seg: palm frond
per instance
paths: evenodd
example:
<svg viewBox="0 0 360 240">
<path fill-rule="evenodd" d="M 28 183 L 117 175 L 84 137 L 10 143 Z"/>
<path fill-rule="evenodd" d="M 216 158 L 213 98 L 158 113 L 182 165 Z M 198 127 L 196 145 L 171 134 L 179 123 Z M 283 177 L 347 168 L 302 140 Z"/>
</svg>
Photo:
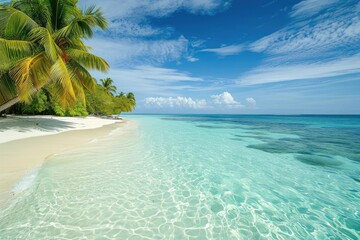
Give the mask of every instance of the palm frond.
<svg viewBox="0 0 360 240">
<path fill-rule="evenodd" d="M 20 61 L 16 64 L 10 69 L 9 74 L 10 78 L 12 79 L 16 86 L 18 96 L 20 97 L 21 101 L 29 102 L 32 96 L 36 90 L 44 86 L 49 80 L 49 74 L 51 66 L 49 59 L 47 58 L 45 54 L 37 54 L 37 55 L 25 58 Z"/>
<path fill-rule="evenodd" d="M 3 54 L 2 57 L 7 57 L 8 59 L 12 59 L 23 58 L 27 56 L 32 55 L 34 46 L 31 42 L 27 41 L 19 40 L 11 40 L 0 38 L 0 52 Z M 1 60 L 6 60 L 3 58 L 1 58 Z"/>
<path fill-rule="evenodd" d="M 117 89 L 116 86 L 113 85 L 113 80 L 110 78 L 106 78 L 104 79 L 100 79 L 101 84 L 109 94 L 113 94 L 113 93 L 115 94 Z"/>
<path fill-rule="evenodd" d="M 61 50 L 57 45 L 52 37 L 50 33 L 47 28 L 42 27 L 38 27 L 31 30 L 29 36 L 30 34 L 30 39 L 35 42 L 39 42 L 44 48 L 46 55 L 54 62 L 55 62 L 62 51 Z"/>
<path fill-rule="evenodd" d="M 72 76 L 71 78 L 72 84 L 74 91 L 75 94 L 77 99 L 81 101 L 85 106 L 86 103 L 85 95 L 84 91 L 84 88 L 82 82 L 82 80 L 80 79 L 78 74 L 76 74 L 76 69 L 69 64 L 67 64 L 67 67 Z"/>
<path fill-rule="evenodd" d="M 75 94 L 71 80 L 71 76 L 62 58 L 58 58 L 56 62 L 52 65 L 50 72 L 50 77 L 51 81 L 55 83 L 57 86 L 57 90 L 55 96 L 57 98 L 61 101 L 62 106 L 66 106 L 67 104 L 71 105 L 75 104 L 76 98 Z"/>
<path fill-rule="evenodd" d="M 77 1 L 75 0 L 44 0 L 44 1 L 46 5 L 47 3 L 51 18 L 50 19 L 51 24 L 51 28 L 55 31 L 62 28 L 68 24 L 72 19 L 78 10 L 76 6 Z"/>
<path fill-rule="evenodd" d="M 109 69 L 109 64 L 102 58 L 88 52 L 76 49 L 67 49 L 66 51 L 70 59 L 71 59 L 81 64 L 87 68 L 99 70 L 105 72 Z"/>
<path fill-rule="evenodd" d="M 31 70 L 30 68 L 31 74 L 31 78 L 33 86 L 37 89 L 41 88 L 49 82 L 50 76 L 50 70 L 52 65 L 47 56 L 44 53 L 36 55 L 32 63 Z"/>
<path fill-rule="evenodd" d="M 31 96 L 33 92 L 33 87 L 31 79 L 31 72 L 30 70 L 33 60 L 34 62 L 35 56 L 32 56 L 27 58 L 23 59 L 18 62 L 10 69 L 9 73 L 10 77 L 14 80 L 17 87 L 17 92 L 21 100 L 27 102 L 31 99 Z"/>
<path fill-rule="evenodd" d="M 6 6 L 0 6 L 0 35 L 9 39 L 22 39 L 27 35 L 23 33 L 25 33 L 31 29 L 38 26 L 38 24 L 25 13 L 16 9 L 12 7 Z"/>
<path fill-rule="evenodd" d="M 0 52 L 0 60 L 1 58 L 0 65 L 0 75 L 6 72 L 8 72 L 8 70 L 13 63 L 8 57 L 6 53 L 7 52 L 1 51 Z"/>
<path fill-rule="evenodd" d="M 85 45 L 81 39 L 77 38 L 68 38 L 67 41 L 71 47 L 72 48 L 80 50 L 87 51 L 92 50 L 89 46 Z"/>
<path fill-rule="evenodd" d="M 68 68 L 71 68 L 74 73 L 75 73 L 78 79 L 81 83 L 84 89 L 86 89 L 91 92 L 94 92 L 96 87 L 96 81 L 86 69 L 80 64 L 74 61 L 70 61 L 68 64 Z"/>
<path fill-rule="evenodd" d="M 89 6 L 85 11 L 81 12 L 76 12 L 75 17 L 70 23 L 57 31 L 56 32 L 55 38 L 57 41 L 62 38 L 68 38 L 72 36 L 83 37 L 90 37 L 94 34 L 92 28 L 96 27 L 100 27 L 102 30 L 106 29 L 108 24 L 106 19 L 103 15 L 102 10 L 93 6 Z"/>
<path fill-rule="evenodd" d="M 84 23 L 83 23 L 81 19 L 74 19 L 72 22 L 62 28 L 58 30 L 54 33 L 54 38 L 55 38 L 57 42 L 61 39 L 63 38 L 67 39 L 74 36 L 77 37 L 88 36 L 92 36 L 93 32 L 91 28 L 91 27 Z"/>
<path fill-rule="evenodd" d="M 99 27 L 104 30 L 107 28 L 108 24 L 108 23 L 105 17 L 104 16 L 103 12 L 100 8 L 96 8 L 95 5 L 92 5 L 83 11 L 83 15 L 85 20 L 90 26 L 95 27 Z"/>
<path fill-rule="evenodd" d="M 38 25 L 43 26 L 47 26 L 47 25 L 50 21 L 50 14 L 48 6 L 43 0 L 15 0 L 17 1 L 12 1 L 12 2 L 11 6 L 16 9 L 17 9 L 25 13 L 36 22 L 37 22 Z"/>
<path fill-rule="evenodd" d="M 4 74 L 0 74 L 0 106 L 5 103 L 11 99 L 15 98 L 17 96 L 16 87 L 15 83 L 14 82 L 10 77 L 8 73 L 2 73 Z"/>
<path fill-rule="evenodd" d="M 116 93 L 117 87 L 113 85 L 111 86 L 109 86 L 108 90 L 112 92 Z"/>
</svg>

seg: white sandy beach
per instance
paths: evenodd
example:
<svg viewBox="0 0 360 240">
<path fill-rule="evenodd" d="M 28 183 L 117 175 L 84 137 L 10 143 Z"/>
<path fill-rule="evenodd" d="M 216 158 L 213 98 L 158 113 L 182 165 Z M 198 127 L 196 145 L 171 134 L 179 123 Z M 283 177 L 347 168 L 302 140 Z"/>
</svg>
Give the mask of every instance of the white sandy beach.
<svg viewBox="0 0 360 240">
<path fill-rule="evenodd" d="M 121 122 L 121 120 L 99 118 L 97 117 L 69 117 L 47 116 L 13 116 L 11 115 L 6 118 L 0 118 L 0 144 L 11 141 L 16 140 L 32 137 L 50 135 L 68 131 L 77 130 L 93 129 L 103 127 L 103 126 L 119 122 Z"/>
<path fill-rule="evenodd" d="M 8 116 L 10 117 L 0 119 L 0 204 L 6 201 L 10 196 L 15 194 L 14 189 L 16 185 L 23 177 L 34 169 L 41 166 L 45 159 L 54 154 L 60 153 L 80 146 L 89 142 L 106 136 L 116 129 L 127 124 L 126 121 L 93 117 L 67 117 L 45 116 L 33 116 L 29 117 L 17 116 Z"/>
</svg>

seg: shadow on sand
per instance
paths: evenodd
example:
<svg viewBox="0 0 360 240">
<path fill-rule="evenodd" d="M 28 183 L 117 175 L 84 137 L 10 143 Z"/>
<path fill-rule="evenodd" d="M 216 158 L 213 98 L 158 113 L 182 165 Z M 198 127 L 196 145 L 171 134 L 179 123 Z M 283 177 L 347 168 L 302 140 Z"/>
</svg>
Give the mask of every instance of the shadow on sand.
<svg viewBox="0 0 360 240">
<path fill-rule="evenodd" d="M 0 118 L 0 132 L 1 132 L 12 129 L 21 132 L 26 132 L 34 130 L 34 129 L 46 132 L 51 131 L 58 131 L 66 129 L 70 129 L 75 128 L 74 124 L 69 122 L 63 121 L 56 119 L 43 118 L 31 117 L 19 117 L 9 116 L 5 118 Z"/>
</svg>

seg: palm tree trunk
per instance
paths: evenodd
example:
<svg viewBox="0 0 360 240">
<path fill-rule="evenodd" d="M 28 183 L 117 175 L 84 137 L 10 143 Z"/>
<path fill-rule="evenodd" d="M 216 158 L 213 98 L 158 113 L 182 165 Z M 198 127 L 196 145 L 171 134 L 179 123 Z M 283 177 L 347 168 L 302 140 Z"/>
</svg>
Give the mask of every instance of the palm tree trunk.
<svg viewBox="0 0 360 240">
<path fill-rule="evenodd" d="M 11 100 L 7 102 L 0 106 L 0 112 L 1 112 L 7 109 L 8 108 L 9 108 L 14 105 L 20 101 L 20 98 L 18 97 L 16 97 Z"/>
<path fill-rule="evenodd" d="M 9 108 L 19 102 L 20 102 L 20 98 L 18 96 L 10 100 L 2 105 L 0 105 L 0 112 L 1 112 Z M 31 94 L 35 94 L 38 90 L 39 89 L 33 88 L 33 93 Z"/>
</svg>

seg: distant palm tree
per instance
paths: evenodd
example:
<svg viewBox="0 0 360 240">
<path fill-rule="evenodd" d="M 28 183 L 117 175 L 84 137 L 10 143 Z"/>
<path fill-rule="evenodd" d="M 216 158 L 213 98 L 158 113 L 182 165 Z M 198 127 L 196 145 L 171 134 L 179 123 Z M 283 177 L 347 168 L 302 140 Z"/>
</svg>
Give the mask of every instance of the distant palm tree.
<svg viewBox="0 0 360 240">
<path fill-rule="evenodd" d="M 132 92 L 129 92 L 126 96 L 126 97 L 128 100 L 131 106 L 131 109 L 135 109 L 136 105 L 136 101 L 135 96 Z"/>
<path fill-rule="evenodd" d="M 109 65 L 105 60 L 89 52 L 89 48 L 81 41 L 94 35 L 92 28 L 99 27 L 104 30 L 108 24 L 101 10 L 91 6 L 82 11 L 76 6 L 77 0 L 13 0 L 10 5 L 0 4 L 0 111 L 5 109 L 20 101 L 31 101 L 31 96 L 41 88 L 50 83 L 54 92 L 54 96 L 64 106 L 73 106 L 78 99 L 85 101 L 84 89 L 95 90 L 96 83 L 87 69 L 96 69 L 102 71 L 108 71 Z"/>
<path fill-rule="evenodd" d="M 106 90 L 108 92 L 111 94 L 116 94 L 116 91 L 117 89 L 115 85 L 113 85 L 113 80 L 110 78 L 106 78 L 104 79 L 100 79 L 102 85 Z"/>
<path fill-rule="evenodd" d="M 117 102 L 119 105 L 122 113 L 123 112 L 130 112 L 135 109 L 136 105 L 136 102 L 134 94 L 131 92 L 130 92 L 127 94 L 123 93 L 125 92 L 120 92 L 119 95 L 116 96 L 116 99 L 119 101 Z"/>
</svg>

